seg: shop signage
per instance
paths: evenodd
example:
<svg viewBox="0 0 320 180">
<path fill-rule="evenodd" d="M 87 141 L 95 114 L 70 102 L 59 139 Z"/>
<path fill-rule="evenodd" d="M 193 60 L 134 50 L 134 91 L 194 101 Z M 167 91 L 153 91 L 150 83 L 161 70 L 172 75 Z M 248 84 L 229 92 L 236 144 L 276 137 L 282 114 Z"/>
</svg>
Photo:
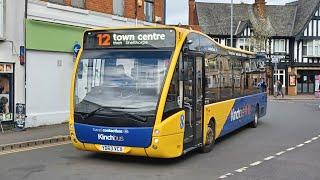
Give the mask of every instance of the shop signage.
<svg viewBox="0 0 320 180">
<path fill-rule="evenodd" d="M 20 61 L 20 65 L 24 65 L 25 63 L 25 47 L 24 46 L 20 46 L 20 53 L 19 57 Z"/>
<path fill-rule="evenodd" d="M 289 86 L 296 86 L 296 75 L 289 75 Z"/>
</svg>

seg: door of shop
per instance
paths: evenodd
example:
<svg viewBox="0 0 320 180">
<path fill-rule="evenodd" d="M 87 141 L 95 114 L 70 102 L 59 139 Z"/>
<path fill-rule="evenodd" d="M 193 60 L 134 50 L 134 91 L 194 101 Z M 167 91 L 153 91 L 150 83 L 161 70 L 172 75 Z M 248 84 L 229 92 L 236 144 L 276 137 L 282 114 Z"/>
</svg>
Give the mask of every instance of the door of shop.
<svg viewBox="0 0 320 180">
<path fill-rule="evenodd" d="M 298 75 L 297 82 L 298 80 L 297 86 L 297 90 L 298 94 L 313 94 L 315 91 L 315 76 L 319 74 L 320 74 L 320 71 L 315 71 L 312 70 L 308 71 L 298 71 L 299 77 Z"/>
</svg>

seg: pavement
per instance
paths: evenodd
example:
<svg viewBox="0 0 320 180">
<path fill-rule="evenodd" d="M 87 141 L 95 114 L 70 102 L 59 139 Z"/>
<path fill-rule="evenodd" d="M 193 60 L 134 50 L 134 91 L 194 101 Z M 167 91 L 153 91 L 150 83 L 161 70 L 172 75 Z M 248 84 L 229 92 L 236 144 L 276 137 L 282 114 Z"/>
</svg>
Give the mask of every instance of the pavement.
<svg viewBox="0 0 320 180">
<path fill-rule="evenodd" d="M 227 179 L 267 179 L 284 179 L 297 180 L 304 179 L 319 180 L 320 158 L 320 123 L 319 116 L 320 112 L 315 101 L 304 101 L 270 101 L 268 107 L 268 114 L 260 119 L 258 128 L 251 128 L 245 127 L 218 140 L 213 151 L 205 154 L 193 152 L 179 158 L 171 159 L 154 159 L 139 157 L 117 156 L 76 150 L 70 143 L 43 147 L 8 153 L 0 153 L 0 180 L 16 180 L 20 179 L 29 180 L 54 180 L 59 179 L 78 180 L 101 179 L 124 180 L 128 179 L 133 180 L 149 179 L 154 180 L 165 180 L 174 179 L 178 180 Z"/>
<path fill-rule="evenodd" d="M 281 96 L 275 97 L 273 95 L 269 95 L 268 98 L 270 100 L 310 100 L 315 101 L 319 100 L 320 102 L 320 99 L 315 98 L 315 96 L 313 95 L 302 95 L 292 96 L 286 95 L 282 98 Z"/>
<path fill-rule="evenodd" d="M 4 131 L 4 133 L 0 133 L 0 151 L 3 150 L 7 149 L 7 147 L 12 147 L 13 150 L 14 146 L 33 146 L 37 145 L 36 143 L 44 144 L 55 143 L 55 142 L 68 140 L 68 123 L 64 123 L 62 124 L 52 125 L 36 127 L 37 128 L 27 128 L 23 131 L 19 131 L 19 132 L 11 130 Z"/>
</svg>

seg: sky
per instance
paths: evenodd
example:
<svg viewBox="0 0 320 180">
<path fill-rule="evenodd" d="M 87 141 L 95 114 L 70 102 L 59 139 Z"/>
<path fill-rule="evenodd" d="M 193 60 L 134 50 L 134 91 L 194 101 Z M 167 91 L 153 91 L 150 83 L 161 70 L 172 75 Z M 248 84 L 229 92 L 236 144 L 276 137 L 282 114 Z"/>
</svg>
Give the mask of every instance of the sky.
<svg viewBox="0 0 320 180">
<path fill-rule="evenodd" d="M 166 18 L 167 24 L 180 24 L 178 23 L 184 24 L 188 24 L 188 0 L 166 0 L 167 2 L 167 9 Z M 295 0 L 266 0 L 267 4 L 269 5 L 278 4 L 276 5 L 283 4 L 294 1 Z M 203 2 L 222 3 L 229 3 L 232 1 L 230 0 L 195 0 L 198 2 Z M 234 0 L 234 3 L 240 3 L 242 2 L 247 3 L 251 3 L 251 4 L 255 1 L 253 0 Z"/>
</svg>

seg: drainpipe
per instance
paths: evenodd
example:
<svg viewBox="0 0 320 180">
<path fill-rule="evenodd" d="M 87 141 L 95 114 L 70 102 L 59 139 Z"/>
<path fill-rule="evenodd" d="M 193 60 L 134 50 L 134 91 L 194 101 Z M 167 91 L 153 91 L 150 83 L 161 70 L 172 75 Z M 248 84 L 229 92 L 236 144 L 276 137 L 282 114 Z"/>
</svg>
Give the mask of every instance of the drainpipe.
<svg viewBox="0 0 320 180">
<path fill-rule="evenodd" d="M 25 89 L 24 94 L 25 94 L 24 99 L 24 101 L 26 113 L 27 116 L 27 89 L 26 91 L 27 83 L 27 67 L 26 69 L 27 63 L 27 50 L 26 45 L 27 37 L 26 28 L 27 18 L 28 12 L 27 14 L 28 4 L 28 0 L 25 0 L 25 11 L 24 15 L 25 13 L 24 22 L 24 43 L 25 53 L 24 62 L 25 60 L 24 67 L 24 91 Z"/>
<path fill-rule="evenodd" d="M 165 26 L 166 22 L 166 0 L 164 0 L 163 5 L 163 23 Z"/>
</svg>

